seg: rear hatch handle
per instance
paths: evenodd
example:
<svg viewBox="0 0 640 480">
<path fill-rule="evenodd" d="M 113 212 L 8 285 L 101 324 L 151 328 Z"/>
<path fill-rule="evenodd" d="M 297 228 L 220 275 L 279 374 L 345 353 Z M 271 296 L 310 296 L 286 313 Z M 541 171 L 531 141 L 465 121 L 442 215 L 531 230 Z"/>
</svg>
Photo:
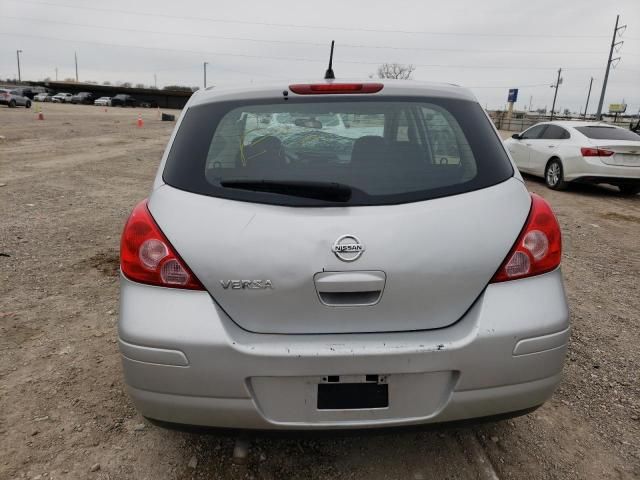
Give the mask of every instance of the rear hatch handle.
<svg viewBox="0 0 640 480">
<path fill-rule="evenodd" d="M 381 271 L 342 271 L 338 272 L 322 272 L 314 274 L 314 283 L 320 302 L 328 306 L 368 306 L 377 304 L 381 299 L 386 283 L 386 274 Z"/>
</svg>

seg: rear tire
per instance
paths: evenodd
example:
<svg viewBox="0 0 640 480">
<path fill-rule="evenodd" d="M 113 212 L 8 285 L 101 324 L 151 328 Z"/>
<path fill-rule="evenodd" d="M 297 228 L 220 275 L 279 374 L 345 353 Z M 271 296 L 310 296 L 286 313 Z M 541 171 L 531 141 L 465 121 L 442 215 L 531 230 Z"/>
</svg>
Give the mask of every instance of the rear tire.
<svg viewBox="0 0 640 480">
<path fill-rule="evenodd" d="M 627 196 L 632 196 L 637 194 L 640 193 L 640 185 L 619 185 L 618 187 L 622 195 Z"/>
<path fill-rule="evenodd" d="M 25 106 L 27 109 L 32 107 L 30 106 L 32 105 L 30 101 L 27 101 Z"/>
<path fill-rule="evenodd" d="M 11 100 L 8 105 L 10 109 L 11 108 L 15 108 L 16 107 L 16 103 L 15 100 Z"/>
<path fill-rule="evenodd" d="M 567 182 L 564 181 L 563 169 L 562 164 L 560 160 L 555 158 L 550 160 L 546 167 L 545 172 L 545 182 L 547 186 L 551 189 L 556 190 L 565 190 L 568 186 Z"/>
</svg>

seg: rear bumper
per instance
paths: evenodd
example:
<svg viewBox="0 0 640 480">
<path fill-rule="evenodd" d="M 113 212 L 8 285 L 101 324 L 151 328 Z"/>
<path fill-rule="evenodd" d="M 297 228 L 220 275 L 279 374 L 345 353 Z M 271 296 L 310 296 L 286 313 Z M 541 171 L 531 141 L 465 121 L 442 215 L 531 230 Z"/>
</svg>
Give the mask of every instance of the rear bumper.
<svg viewBox="0 0 640 480">
<path fill-rule="evenodd" d="M 551 396 L 560 379 L 569 334 L 568 312 L 560 270 L 541 276 L 489 286 L 463 319 L 451 327 L 429 331 L 376 334 L 304 335 L 270 335 L 249 333 L 236 326 L 206 293 L 168 289 L 137 284 L 123 278 L 119 330 L 124 373 L 129 393 L 139 411 L 146 417 L 173 423 L 218 427 L 258 429 L 324 429 L 398 426 L 469 419 L 518 411 L 538 406 Z M 385 408 L 353 410 L 317 410 L 316 385 L 329 375 L 357 376 L 366 374 L 386 376 L 389 387 L 389 406 Z"/>
<path fill-rule="evenodd" d="M 565 170 L 564 173 L 566 181 L 575 181 L 589 183 L 612 183 L 616 184 L 621 182 L 634 183 L 640 182 L 640 166 L 619 166 L 606 164 L 597 157 L 578 158 L 564 163 Z"/>
</svg>

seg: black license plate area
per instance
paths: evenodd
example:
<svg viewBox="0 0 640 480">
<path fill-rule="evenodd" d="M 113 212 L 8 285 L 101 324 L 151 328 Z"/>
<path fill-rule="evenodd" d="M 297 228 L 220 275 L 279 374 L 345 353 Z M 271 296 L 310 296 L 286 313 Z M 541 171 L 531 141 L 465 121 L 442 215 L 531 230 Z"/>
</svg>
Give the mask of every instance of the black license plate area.
<svg viewBox="0 0 640 480">
<path fill-rule="evenodd" d="M 322 383 L 318 385 L 317 406 L 318 410 L 337 410 L 360 409 L 385 408 L 389 406 L 388 391 L 388 384 L 368 383 Z"/>
</svg>

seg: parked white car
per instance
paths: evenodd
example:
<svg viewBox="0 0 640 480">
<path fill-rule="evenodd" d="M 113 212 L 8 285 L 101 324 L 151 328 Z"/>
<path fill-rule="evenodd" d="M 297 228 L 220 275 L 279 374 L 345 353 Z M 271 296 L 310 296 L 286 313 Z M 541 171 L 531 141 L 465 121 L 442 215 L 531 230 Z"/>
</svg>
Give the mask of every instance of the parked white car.
<svg viewBox="0 0 640 480">
<path fill-rule="evenodd" d="M 39 93 L 34 96 L 34 101 L 43 102 L 47 102 L 51 101 L 51 97 L 49 93 L 43 92 L 44 93 Z"/>
<path fill-rule="evenodd" d="M 69 93 L 58 93 L 51 98 L 52 103 L 70 103 L 73 95 Z"/>
<path fill-rule="evenodd" d="M 111 106 L 111 97 L 100 97 L 94 101 L 94 105 L 99 106 Z"/>
<path fill-rule="evenodd" d="M 634 195 L 640 192 L 640 136 L 632 131 L 602 123 L 570 121 L 554 121 L 536 124 L 522 133 L 515 134 L 504 142 L 520 171 L 545 178 L 546 183 L 549 188 L 560 190 L 566 188 L 569 182 L 596 183 L 605 183 L 618 186 L 623 194 Z"/>
</svg>

